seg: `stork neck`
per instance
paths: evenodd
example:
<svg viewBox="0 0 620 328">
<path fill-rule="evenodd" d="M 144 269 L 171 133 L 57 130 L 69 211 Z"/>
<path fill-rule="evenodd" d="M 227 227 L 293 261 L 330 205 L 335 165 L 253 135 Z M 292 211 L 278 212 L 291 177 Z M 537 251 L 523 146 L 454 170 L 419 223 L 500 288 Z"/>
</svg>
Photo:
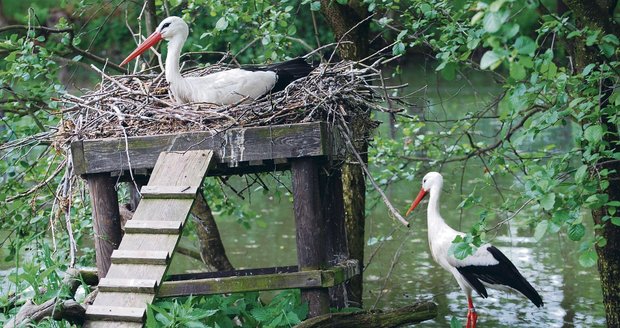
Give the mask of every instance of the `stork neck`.
<svg viewBox="0 0 620 328">
<path fill-rule="evenodd" d="M 429 192 L 430 194 L 427 212 L 427 216 L 428 220 L 429 230 L 432 228 L 438 228 L 443 225 L 446 225 L 440 213 L 440 204 L 439 206 L 441 191 L 441 186 L 437 186 L 439 187 L 431 188 Z"/>
<path fill-rule="evenodd" d="M 179 36 L 171 39 L 168 43 L 168 53 L 166 58 L 165 71 L 166 80 L 171 84 L 180 81 L 182 78 L 180 72 L 180 59 L 181 51 L 186 39 L 181 36 Z"/>
</svg>

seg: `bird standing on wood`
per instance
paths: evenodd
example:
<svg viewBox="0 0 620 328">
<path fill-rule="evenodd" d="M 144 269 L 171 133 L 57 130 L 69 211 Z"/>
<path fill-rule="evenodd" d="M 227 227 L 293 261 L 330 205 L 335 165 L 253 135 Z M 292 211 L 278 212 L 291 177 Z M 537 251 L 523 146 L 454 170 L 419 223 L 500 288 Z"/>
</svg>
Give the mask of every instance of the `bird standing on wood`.
<svg viewBox="0 0 620 328">
<path fill-rule="evenodd" d="M 424 176 L 422 188 L 406 214 L 407 215 L 416 208 L 425 195 L 430 194 L 427 212 L 428 238 L 432 256 L 437 263 L 452 274 L 467 297 L 468 303 L 467 328 L 476 328 L 477 315 L 472 300 L 472 291 L 475 290 L 482 298 L 487 298 L 487 288 L 520 292 L 538 307 L 543 306 L 543 301 L 540 295 L 520 273 L 511 261 L 497 248 L 489 244 L 485 244 L 479 247 L 475 253 L 462 260 L 457 259 L 449 255 L 449 249 L 454 239 L 458 236 L 464 236 L 464 233 L 455 230 L 448 226 L 440 215 L 439 206 L 440 195 L 443 183 L 443 176 L 436 172 L 430 172 Z"/>
<path fill-rule="evenodd" d="M 170 86 L 171 92 L 175 99 L 181 103 L 194 102 L 202 102 L 225 105 L 254 100 L 268 93 L 282 90 L 290 83 L 295 80 L 308 75 L 314 68 L 302 58 L 298 58 L 283 62 L 264 66 L 256 66 L 240 69 L 232 69 L 198 77 L 182 77 L 179 65 L 181 50 L 189 34 L 188 25 L 179 17 L 171 16 L 163 20 L 152 34 L 143 42 L 122 62 L 121 66 L 126 64 L 162 40 L 168 40 L 168 52 L 165 64 L 165 76 Z"/>
</svg>

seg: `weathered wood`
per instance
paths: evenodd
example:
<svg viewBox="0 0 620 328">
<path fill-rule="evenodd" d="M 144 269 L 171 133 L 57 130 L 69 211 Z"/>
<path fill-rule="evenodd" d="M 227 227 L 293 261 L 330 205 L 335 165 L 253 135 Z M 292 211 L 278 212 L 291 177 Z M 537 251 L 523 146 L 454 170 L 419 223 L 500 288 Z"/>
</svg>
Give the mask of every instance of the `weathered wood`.
<svg viewBox="0 0 620 328">
<path fill-rule="evenodd" d="M 159 265 L 167 265 L 170 258 L 169 252 L 165 251 L 156 251 L 134 250 L 115 250 L 112 254 L 111 258 L 113 264 L 136 264 Z"/>
<path fill-rule="evenodd" d="M 167 220 L 178 221 L 177 215 L 180 213 L 189 213 L 194 202 L 194 199 L 184 199 L 166 200 L 164 207 L 162 201 L 163 200 L 151 199 L 143 199 L 136 210 L 133 215 L 133 219 L 148 221 L 165 221 Z"/>
<path fill-rule="evenodd" d="M 178 234 L 182 229 L 183 225 L 183 221 L 164 221 L 142 220 L 136 220 L 128 220 L 124 227 L 126 233 L 139 234 Z"/>
<path fill-rule="evenodd" d="M 311 158 L 294 159 L 291 164 L 293 187 L 293 196 L 296 227 L 296 239 L 298 263 L 300 270 L 317 270 L 326 266 L 325 247 L 325 220 L 322 210 L 319 183 L 319 164 Z M 328 290 L 324 288 L 302 290 L 301 296 L 303 301 L 308 303 L 309 307 L 308 317 L 312 317 L 329 312 L 329 297 Z"/>
<path fill-rule="evenodd" d="M 99 292 L 97 295 L 93 305 L 98 306 L 112 306 L 117 307 L 140 308 L 146 308 L 148 304 L 152 303 L 155 298 L 155 294 L 147 293 L 137 293 L 115 292 Z"/>
<path fill-rule="evenodd" d="M 360 272 L 356 269 L 360 266 L 355 261 L 349 261 L 325 270 L 316 270 L 266 274 L 250 275 L 234 275 L 237 271 L 225 272 L 225 277 L 218 277 L 218 272 L 199 274 L 177 275 L 174 281 L 164 281 L 157 292 L 157 297 L 166 297 L 196 295 L 206 295 L 255 291 L 290 289 L 294 288 L 311 289 L 330 287 L 343 282 Z M 199 279 L 180 279 L 183 277 L 192 278 L 200 275 L 212 277 Z M 240 274 L 258 271 L 254 270 L 240 270 Z M 265 268 L 261 271 L 276 270 L 279 268 Z M 290 270 L 289 266 L 282 270 Z"/>
<path fill-rule="evenodd" d="M 324 215 L 325 225 L 330 228 L 326 230 L 326 260 L 331 265 L 336 264 L 348 258 L 347 238 L 345 228 L 342 177 L 340 168 L 333 167 L 322 171 L 319 177 L 321 200 Z M 346 297 L 347 293 L 345 284 L 335 286 L 329 289 L 330 299 L 330 307 L 343 308 L 349 306 Z"/>
<path fill-rule="evenodd" d="M 231 166 L 238 166 L 240 162 L 328 155 L 331 151 L 327 147 L 327 139 L 325 123 L 312 122 L 306 123 L 265 127 L 243 128 L 230 129 L 216 134 L 209 132 L 196 132 L 165 135 L 122 138 L 87 140 L 72 143 L 72 155 L 74 159 L 74 167 L 76 174 L 127 171 L 130 165 L 132 169 L 148 169 L 153 167 L 160 152 L 167 151 L 184 151 L 191 150 L 214 149 L 217 162 L 226 163 Z M 129 155 L 131 165 L 127 162 L 127 155 Z"/>
<path fill-rule="evenodd" d="M 130 277 L 138 277 L 142 279 L 153 279 L 157 280 L 158 285 L 163 278 L 166 269 L 166 265 L 156 265 L 134 264 L 115 264 L 111 266 L 111 267 L 106 278 L 123 279 Z"/>
<path fill-rule="evenodd" d="M 57 298 L 53 298 L 41 304 L 35 304 L 29 299 L 20 309 L 16 316 L 5 323 L 4 328 L 25 327 L 29 324 L 38 322 L 45 318 L 51 317 L 57 320 L 64 319 L 75 324 L 81 324 L 84 320 L 85 309 L 78 303 L 74 300 L 60 300 Z"/>
<path fill-rule="evenodd" d="M 86 315 L 89 320 L 102 320 L 119 321 L 142 322 L 146 314 L 146 307 L 131 307 L 109 306 L 100 306 L 90 305 L 86 310 Z"/>
<path fill-rule="evenodd" d="M 149 185 L 142 187 L 141 192 L 142 198 L 145 199 L 153 198 L 156 199 L 194 199 L 198 190 L 200 184 L 198 182 L 196 185 L 190 186 L 163 186 Z"/>
<path fill-rule="evenodd" d="M 322 315 L 314 318 L 309 319 L 294 327 L 297 328 L 352 328 L 364 327 L 385 328 L 397 327 L 406 324 L 414 324 L 433 319 L 437 316 L 437 304 L 430 302 L 422 302 L 407 306 L 389 311 L 365 311 L 350 313 L 334 313 Z"/>
<path fill-rule="evenodd" d="M 113 321 L 89 321 L 83 325 L 83 328 L 142 328 L 144 324 L 135 322 Z"/>
<path fill-rule="evenodd" d="M 138 293 L 155 293 L 157 286 L 157 280 L 151 279 L 136 279 L 132 278 L 124 279 L 102 278 L 98 286 L 100 292 L 115 292 Z"/>
<path fill-rule="evenodd" d="M 120 216 L 118 204 L 118 196 L 115 188 L 116 180 L 105 174 L 91 174 L 86 177 L 91 197 L 93 223 L 93 227 L 95 235 L 95 242 L 96 260 L 99 277 L 105 277 L 110 267 L 110 256 L 113 250 L 117 249 L 120 243 L 122 236 L 122 232 L 120 222 Z"/>
</svg>

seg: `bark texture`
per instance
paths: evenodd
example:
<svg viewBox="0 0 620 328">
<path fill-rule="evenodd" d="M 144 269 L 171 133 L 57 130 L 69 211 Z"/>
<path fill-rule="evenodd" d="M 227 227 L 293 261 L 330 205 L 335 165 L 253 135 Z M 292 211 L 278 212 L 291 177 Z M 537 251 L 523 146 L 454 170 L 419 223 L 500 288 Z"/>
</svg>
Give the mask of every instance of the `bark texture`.
<svg viewBox="0 0 620 328">
<path fill-rule="evenodd" d="M 610 220 L 603 219 L 609 215 L 607 208 L 603 207 L 592 212 L 594 223 L 603 227 L 597 230 L 598 234 L 606 239 L 607 243 L 604 247 L 597 247 L 598 261 L 598 268 L 601 280 L 603 299 L 608 327 L 620 327 L 620 227 L 612 224 Z M 566 7 L 571 10 L 579 28 L 587 27 L 593 30 L 601 30 L 606 34 L 613 34 L 618 35 L 618 27 L 613 18 L 613 13 L 617 5 L 617 0 L 563 0 Z M 579 71 L 591 63 L 603 63 L 608 60 L 600 54 L 598 47 L 587 47 L 583 39 L 576 39 L 572 48 L 576 66 Z M 613 172 L 609 177 L 610 187 L 605 191 L 609 197 L 609 201 L 620 201 L 620 163 L 612 161 L 608 158 L 602 158 L 598 164 L 597 170 L 607 169 Z M 607 130 L 604 139 L 608 146 L 613 148 L 616 153 L 620 151 L 620 138 L 618 134 L 618 127 L 607 114 L 602 114 L 600 122 L 585 122 L 604 125 Z M 601 109 L 607 107 L 609 98 L 613 92 L 615 81 L 607 80 L 601 82 L 600 93 L 600 103 Z"/>
<path fill-rule="evenodd" d="M 200 256 L 207 267 L 209 271 L 229 271 L 234 269 L 227 256 L 221 240 L 220 234 L 211 210 L 206 200 L 202 194 L 198 194 L 191 212 L 193 216 L 194 220 L 197 224 L 197 232 L 200 243 Z"/>
<path fill-rule="evenodd" d="M 338 54 L 342 59 L 357 60 L 365 58 L 369 52 L 369 20 L 363 21 L 369 16 L 367 8 L 360 0 L 349 1 L 345 6 L 331 0 L 321 0 L 321 11 L 334 34 L 335 41 L 348 41 L 338 46 Z M 364 173 L 352 155 L 342 169 L 342 176 L 344 195 L 345 219 L 349 257 L 358 260 L 360 264 L 364 263 L 364 255 L 365 195 L 366 189 Z M 347 303 L 353 306 L 362 307 L 363 277 L 361 273 L 349 281 L 346 286 L 347 290 Z M 352 123 L 353 140 L 357 141 L 355 145 L 359 153 L 366 159 L 368 143 L 363 127 L 363 118 L 359 118 Z"/>
</svg>

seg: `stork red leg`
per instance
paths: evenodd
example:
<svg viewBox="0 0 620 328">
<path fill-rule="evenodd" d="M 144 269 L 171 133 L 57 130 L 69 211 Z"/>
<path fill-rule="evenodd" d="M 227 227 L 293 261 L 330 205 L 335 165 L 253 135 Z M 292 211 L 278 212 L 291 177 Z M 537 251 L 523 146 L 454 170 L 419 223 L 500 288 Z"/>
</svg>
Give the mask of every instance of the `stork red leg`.
<svg viewBox="0 0 620 328">
<path fill-rule="evenodd" d="M 474 307 L 473 302 L 471 296 L 468 296 L 468 310 L 466 328 L 476 328 L 477 317 L 478 317 Z"/>
</svg>

